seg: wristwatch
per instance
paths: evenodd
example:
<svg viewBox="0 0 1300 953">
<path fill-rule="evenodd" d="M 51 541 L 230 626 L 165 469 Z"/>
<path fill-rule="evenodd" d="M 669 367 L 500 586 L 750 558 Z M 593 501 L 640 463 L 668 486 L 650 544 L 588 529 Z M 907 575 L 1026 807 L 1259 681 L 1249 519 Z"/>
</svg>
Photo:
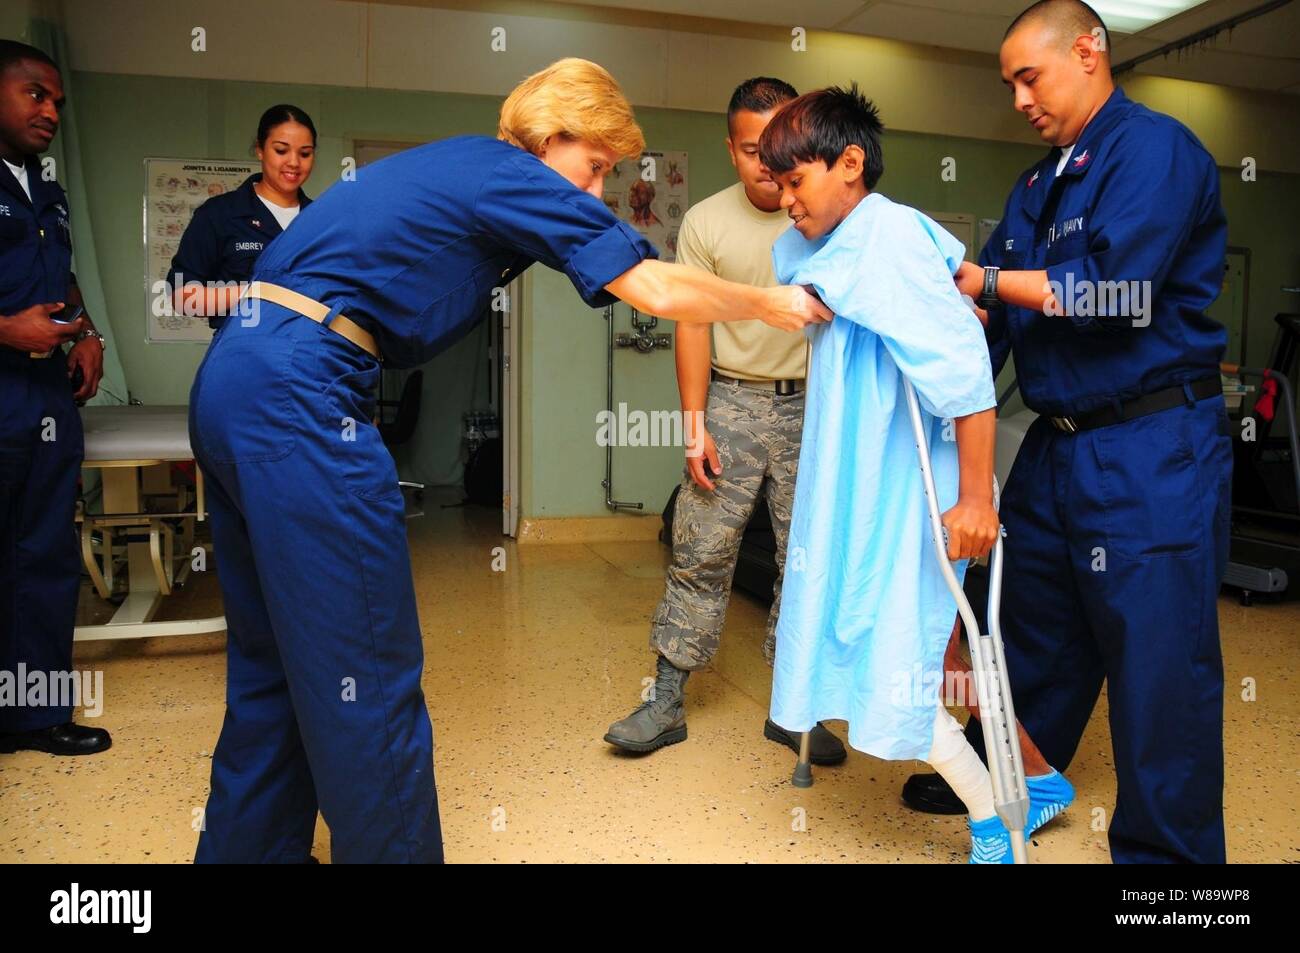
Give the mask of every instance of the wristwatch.
<svg viewBox="0 0 1300 953">
<path fill-rule="evenodd" d="M 101 346 L 101 350 L 106 349 L 106 343 L 103 335 L 93 328 L 86 328 L 75 336 L 74 343 L 79 343 L 88 338 L 93 338 L 97 339 Z"/>
<path fill-rule="evenodd" d="M 982 292 L 977 303 L 980 307 L 986 309 L 1001 305 L 997 295 L 997 287 L 999 266 L 985 266 L 984 271 L 984 276 Z"/>
</svg>

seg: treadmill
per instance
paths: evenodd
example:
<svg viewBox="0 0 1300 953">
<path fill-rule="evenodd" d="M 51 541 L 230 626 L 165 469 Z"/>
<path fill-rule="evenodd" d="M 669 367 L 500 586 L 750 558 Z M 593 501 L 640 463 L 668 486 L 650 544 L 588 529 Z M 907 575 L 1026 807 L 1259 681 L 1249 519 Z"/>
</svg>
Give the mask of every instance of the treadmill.
<svg viewBox="0 0 1300 953">
<path fill-rule="evenodd" d="M 1243 605 L 1250 605 L 1258 593 L 1281 599 L 1300 598 L 1300 447 L 1298 443 L 1294 394 L 1290 382 L 1300 349 L 1300 313 L 1281 313 L 1275 316 L 1278 329 L 1272 355 L 1266 369 L 1224 364 L 1223 373 L 1260 381 L 1270 378 L 1277 382 L 1276 410 L 1272 421 L 1264 421 L 1255 411 L 1258 393 L 1247 414 L 1243 403 L 1240 419 L 1255 417 L 1255 440 L 1243 440 L 1240 426 L 1234 434 L 1234 466 L 1232 496 L 1232 518 L 1229 561 L 1223 584 L 1238 590 Z"/>
</svg>

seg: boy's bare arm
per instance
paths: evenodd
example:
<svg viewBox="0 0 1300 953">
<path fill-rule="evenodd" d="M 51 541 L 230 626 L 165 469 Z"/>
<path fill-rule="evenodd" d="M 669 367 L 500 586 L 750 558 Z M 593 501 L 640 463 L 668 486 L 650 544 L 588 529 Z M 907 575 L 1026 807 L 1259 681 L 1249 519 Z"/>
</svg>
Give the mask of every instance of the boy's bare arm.
<svg viewBox="0 0 1300 953">
<path fill-rule="evenodd" d="M 994 455 L 996 431 L 996 409 L 989 409 L 954 419 L 960 471 L 959 498 L 957 503 L 941 517 L 948 534 L 948 558 L 954 560 L 981 557 L 989 553 L 999 533 L 999 520 L 993 502 Z"/>
</svg>

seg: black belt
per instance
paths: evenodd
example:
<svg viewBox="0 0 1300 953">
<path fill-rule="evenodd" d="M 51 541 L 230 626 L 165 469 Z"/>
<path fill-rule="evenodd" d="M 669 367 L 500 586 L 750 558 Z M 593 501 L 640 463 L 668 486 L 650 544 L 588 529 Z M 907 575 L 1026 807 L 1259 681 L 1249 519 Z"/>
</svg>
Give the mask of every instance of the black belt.
<svg viewBox="0 0 1300 953">
<path fill-rule="evenodd" d="M 1186 386 L 1195 401 L 1205 399 L 1222 394 L 1221 378 L 1216 376 L 1142 395 L 1132 400 L 1118 403 L 1118 407 L 1106 406 L 1084 413 L 1063 417 L 1048 417 L 1054 428 L 1066 433 L 1075 433 L 1120 423 L 1174 408 L 1187 402 Z"/>
<path fill-rule="evenodd" d="M 734 378 L 712 370 L 711 375 L 713 380 L 745 386 L 757 389 L 774 389 L 775 394 L 779 396 L 790 396 L 802 392 L 805 386 L 805 379 L 763 380 L 749 380 Z"/>
</svg>

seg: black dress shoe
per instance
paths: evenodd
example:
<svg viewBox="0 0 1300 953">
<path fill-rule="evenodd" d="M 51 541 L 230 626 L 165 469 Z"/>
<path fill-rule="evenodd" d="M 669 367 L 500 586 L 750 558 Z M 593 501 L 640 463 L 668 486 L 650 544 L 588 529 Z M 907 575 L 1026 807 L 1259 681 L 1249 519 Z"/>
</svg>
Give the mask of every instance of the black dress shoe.
<svg viewBox="0 0 1300 953">
<path fill-rule="evenodd" d="M 0 734 L 0 753 L 11 753 L 21 750 L 35 750 L 57 755 L 84 755 L 102 752 L 111 746 L 111 737 L 106 730 L 78 725 L 72 722 L 32 731 L 4 734 Z"/>
<path fill-rule="evenodd" d="M 923 773 L 910 776 L 903 787 L 902 798 L 906 805 L 917 811 L 931 814 L 954 815 L 967 813 L 966 806 L 941 776 L 936 773 Z"/>
<path fill-rule="evenodd" d="M 842 742 L 819 722 L 814 727 L 810 733 L 810 764 L 824 766 L 838 765 L 847 759 L 847 752 Z M 769 719 L 765 721 L 764 736 L 769 739 L 785 745 L 798 754 L 800 749 L 800 733 L 786 731 Z"/>
</svg>

